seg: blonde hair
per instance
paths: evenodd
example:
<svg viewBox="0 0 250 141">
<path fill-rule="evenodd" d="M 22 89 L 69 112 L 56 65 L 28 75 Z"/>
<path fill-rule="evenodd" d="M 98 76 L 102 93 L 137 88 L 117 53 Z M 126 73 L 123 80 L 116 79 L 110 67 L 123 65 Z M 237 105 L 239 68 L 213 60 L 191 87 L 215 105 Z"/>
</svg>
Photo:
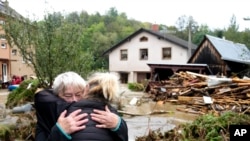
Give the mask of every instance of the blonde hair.
<svg viewBox="0 0 250 141">
<path fill-rule="evenodd" d="M 102 72 L 99 72 L 95 73 L 91 76 L 90 76 L 88 80 L 89 88 L 89 93 L 87 94 L 91 94 L 101 92 L 106 100 L 111 101 L 116 99 L 117 97 L 118 99 L 119 85 L 119 77 L 116 75 L 111 73 L 105 72 L 107 73 Z"/>
<path fill-rule="evenodd" d="M 57 76 L 54 81 L 53 84 L 52 89 L 53 87 L 54 94 L 58 95 L 60 93 L 65 91 L 67 87 L 74 87 L 72 88 L 77 89 L 84 90 L 86 86 L 86 82 L 80 75 L 75 72 L 70 71 L 68 72 L 62 73 Z"/>
</svg>

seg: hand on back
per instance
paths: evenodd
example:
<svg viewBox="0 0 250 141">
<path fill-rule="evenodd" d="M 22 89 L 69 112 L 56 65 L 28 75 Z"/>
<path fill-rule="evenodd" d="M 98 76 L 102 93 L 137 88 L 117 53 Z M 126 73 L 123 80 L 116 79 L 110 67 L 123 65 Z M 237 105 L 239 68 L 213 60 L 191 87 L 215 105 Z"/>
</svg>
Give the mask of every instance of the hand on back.
<svg viewBox="0 0 250 141">
<path fill-rule="evenodd" d="M 89 122 L 88 121 L 87 116 L 87 114 L 85 113 L 80 114 L 81 110 L 80 108 L 79 110 L 77 110 L 71 113 L 67 116 L 66 115 L 67 111 L 65 110 L 61 113 L 57 121 L 57 122 L 61 127 L 67 134 L 70 134 L 75 132 L 86 128 L 85 123 Z"/>
<path fill-rule="evenodd" d="M 107 111 L 98 110 L 94 110 L 94 111 L 95 112 L 90 114 L 92 119 L 93 120 L 100 123 L 101 124 L 96 125 L 96 127 L 103 128 L 107 128 L 112 129 L 116 127 L 118 123 L 119 119 L 118 115 L 115 114 L 111 112 L 108 108 L 108 106 L 105 106 L 105 110 Z"/>
</svg>

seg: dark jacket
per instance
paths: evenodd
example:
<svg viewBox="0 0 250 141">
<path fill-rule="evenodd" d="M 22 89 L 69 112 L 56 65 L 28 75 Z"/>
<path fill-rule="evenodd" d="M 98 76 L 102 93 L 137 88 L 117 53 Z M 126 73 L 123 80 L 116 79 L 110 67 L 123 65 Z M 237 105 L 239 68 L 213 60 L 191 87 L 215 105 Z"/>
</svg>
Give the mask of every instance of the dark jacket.
<svg viewBox="0 0 250 141">
<path fill-rule="evenodd" d="M 93 112 L 93 109 L 105 110 L 105 105 L 107 105 L 106 103 L 98 101 L 87 99 L 86 99 L 79 101 L 71 104 L 71 105 L 67 110 L 69 114 L 77 109 L 82 109 L 82 113 L 88 113 L 89 117 L 88 115 L 89 120 L 87 124 L 85 129 L 80 131 L 73 134 L 71 134 L 72 138 L 72 140 L 77 141 L 128 141 L 128 131 L 126 122 L 122 119 L 120 127 L 117 131 L 111 131 L 110 129 L 102 128 L 97 128 L 96 125 L 99 124 L 91 119 L 90 114 L 91 113 Z M 111 112 L 118 114 L 116 109 L 108 105 Z"/>
<path fill-rule="evenodd" d="M 61 108 L 65 106 L 66 102 L 53 94 L 53 91 L 50 89 L 45 89 L 35 94 L 34 101 L 34 103 L 36 111 L 37 122 L 36 126 L 35 139 L 37 141 L 56 141 L 54 140 L 66 141 L 67 139 L 59 130 L 55 125 L 55 123 L 56 123 L 61 111 L 60 112 Z"/>
<path fill-rule="evenodd" d="M 77 107 L 78 107 L 78 104 L 76 103 L 70 104 L 66 102 L 60 98 L 54 95 L 52 89 L 47 89 L 49 90 L 43 90 L 35 94 L 34 101 L 34 103 L 36 111 L 37 123 L 36 127 L 35 140 L 38 141 L 68 141 L 68 140 L 59 130 L 55 124 L 61 112 L 65 109 L 69 109 L 72 111 Z M 118 130 L 114 132 L 110 132 L 110 133 L 116 140 L 114 141 L 128 141 L 128 131 L 126 122 L 122 119 L 121 120 L 121 124 Z M 79 102 L 79 106 L 83 106 L 81 102 Z M 71 135 L 73 136 L 77 135 L 78 131 L 77 133 Z M 68 108 L 68 105 L 73 107 L 72 108 Z M 71 106 L 74 104 L 76 104 L 76 106 Z M 86 102 L 86 106 L 89 106 Z M 106 129 L 104 130 L 108 130 L 110 129 Z M 96 136 L 98 135 L 93 135 Z"/>
</svg>

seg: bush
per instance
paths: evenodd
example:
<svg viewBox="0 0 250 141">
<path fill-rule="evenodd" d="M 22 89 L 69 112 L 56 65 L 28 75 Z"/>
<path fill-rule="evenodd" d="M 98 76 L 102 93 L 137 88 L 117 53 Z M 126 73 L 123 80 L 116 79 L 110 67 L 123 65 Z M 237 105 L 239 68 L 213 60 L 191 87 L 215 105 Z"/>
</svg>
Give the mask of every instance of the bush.
<svg viewBox="0 0 250 141">
<path fill-rule="evenodd" d="M 128 83 L 128 89 L 130 89 L 132 91 L 143 91 L 144 89 L 144 85 L 139 83 Z"/>
<path fill-rule="evenodd" d="M 206 141 L 216 141 L 229 140 L 229 125 L 249 125 L 250 123 L 250 116 L 245 114 L 240 114 L 229 111 L 224 113 L 220 116 L 215 116 L 211 114 L 208 114 L 201 116 L 195 120 L 191 123 L 182 124 L 173 129 L 162 134 L 161 132 L 157 131 L 152 131 L 146 136 L 141 137 L 137 137 L 136 141 L 146 141 L 150 140 L 155 141 L 161 140 L 168 141 L 195 141 L 199 140 Z"/>
<path fill-rule="evenodd" d="M 34 95 L 38 87 L 39 82 L 38 81 L 37 79 L 31 79 L 27 80 L 24 80 L 19 86 L 19 87 L 10 92 L 10 93 L 7 98 L 6 107 L 7 108 L 12 108 L 19 105 L 26 104 L 28 102 L 33 102 L 34 100 Z M 27 87 L 30 85 L 30 88 Z"/>
</svg>

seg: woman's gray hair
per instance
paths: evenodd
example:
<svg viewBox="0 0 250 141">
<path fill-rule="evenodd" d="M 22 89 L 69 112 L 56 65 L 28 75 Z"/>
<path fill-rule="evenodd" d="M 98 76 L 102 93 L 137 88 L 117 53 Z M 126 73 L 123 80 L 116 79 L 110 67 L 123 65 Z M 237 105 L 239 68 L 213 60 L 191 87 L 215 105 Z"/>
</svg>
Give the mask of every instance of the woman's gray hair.
<svg viewBox="0 0 250 141">
<path fill-rule="evenodd" d="M 62 73 L 56 76 L 56 78 L 54 80 L 53 85 L 52 87 L 55 95 L 57 95 L 61 92 L 64 92 L 66 88 L 70 86 L 71 87 L 76 88 L 82 90 L 84 90 L 86 86 L 86 82 L 80 75 L 75 72 L 71 71 L 63 73 Z"/>
</svg>

